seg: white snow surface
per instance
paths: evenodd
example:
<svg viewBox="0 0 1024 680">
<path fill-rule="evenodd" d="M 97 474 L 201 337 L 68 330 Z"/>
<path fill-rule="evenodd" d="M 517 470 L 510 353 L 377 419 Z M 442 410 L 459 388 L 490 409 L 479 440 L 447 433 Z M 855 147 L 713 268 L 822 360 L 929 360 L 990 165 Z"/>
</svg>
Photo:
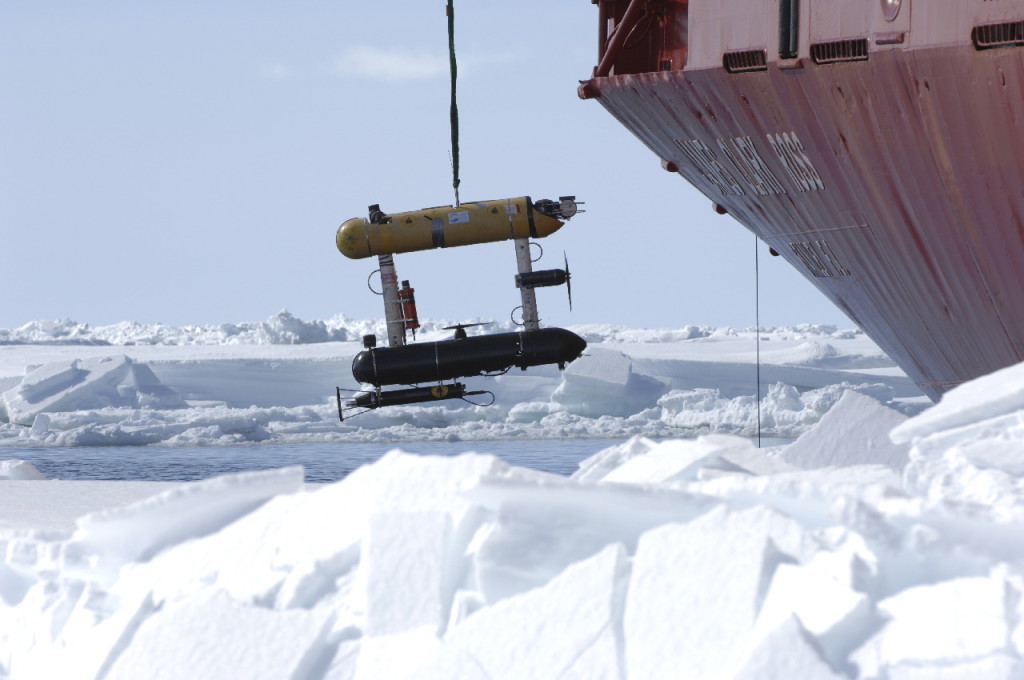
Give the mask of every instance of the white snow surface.
<svg viewBox="0 0 1024 680">
<path fill-rule="evenodd" d="M 1007 395 L 1024 389 L 1024 371 L 1001 371 L 953 390 L 940 404 L 910 419 L 873 397 L 847 390 L 792 444 L 759 449 L 748 439 L 722 433 L 658 441 L 639 436 L 590 456 L 570 478 L 514 467 L 486 453 L 426 457 L 397 449 L 332 485 L 303 485 L 301 467 L 246 473 L 184 484 L 78 483 L 44 480 L 30 464 L 15 460 L 1 462 L 0 502 L 0 677 L 13 679 L 262 678 L 305 680 L 375 679 L 664 678 L 726 679 L 1021 679 L 1024 668 L 1024 409 L 1008 407 Z"/>
<path fill-rule="evenodd" d="M 520 437 L 612 432 L 705 432 L 695 439 L 634 438 L 591 455 L 570 478 L 511 466 L 484 451 L 454 457 L 417 455 L 411 442 L 331 485 L 305 485 L 301 467 L 246 473 L 184 484 L 45 480 L 30 463 L 13 459 L 0 462 L 0 679 L 289 678 L 296 680 L 502 678 L 913 679 L 1024 678 L 1024 402 L 1024 372 L 1019 365 L 963 385 L 922 413 L 920 402 L 861 334 L 817 327 L 765 330 L 762 351 L 768 370 L 791 379 L 766 389 L 761 414 L 767 426 L 800 436 L 792 443 L 763 449 L 729 432 L 747 432 L 756 397 L 741 392 L 741 369 L 750 369 L 752 333 L 726 330 L 637 331 L 588 327 L 593 352 L 564 374 L 508 376 L 500 383 L 520 400 L 489 421 L 474 408 L 397 410 L 357 429 L 330 420 L 328 405 L 244 407 L 227 403 L 245 393 L 269 402 L 288 376 L 314 375 L 354 345 L 332 342 L 278 355 L 279 346 L 11 345 L 0 351 L 4 371 L 23 363 L 4 392 L 9 413 L 46 401 L 31 425 L 6 424 L 7 443 L 134 442 L 138 430 L 209 444 L 232 440 L 216 428 L 227 421 L 240 437 L 281 438 L 288 422 L 301 437 L 440 432 L 468 438 L 522 426 Z M 205 372 L 224 404 L 199 403 L 184 387 Z M 624 415 L 601 413 L 624 402 L 643 411 Z M 278 361 L 282 376 L 262 386 Z M 163 406 L 177 394 L 185 406 Z"/>
<path fill-rule="evenodd" d="M 817 325 L 763 329 L 760 334 L 761 403 L 757 408 L 756 331 L 690 326 L 679 329 L 631 329 L 610 325 L 584 325 L 571 328 L 589 342 L 587 353 L 562 372 L 550 366 L 465 381 L 470 388 L 493 391 L 496 403 L 486 408 L 461 401 L 382 409 L 339 424 L 334 387 L 341 387 L 346 398 L 360 387 L 352 379 L 350 366 L 365 333 L 383 334 L 382 323 L 336 317 L 327 321 L 303 321 L 284 311 L 262 322 L 199 327 L 174 327 L 127 322 L 95 328 L 68 320 L 29 323 L 15 330 L 0 330 L 0 446 L 195 445 L 265 442 L 275 443 L 589 437 L 676 437 L 715 433 L 754 435 L 760 422 L 762 435 L 793 438 L 810 429 L 848 388 L 880 400 L 911 414 L 927 403 L 909 379 L 862 332 Z M 449 321 L 425 322 L 417 340 L 450 338 Z M 512 329 L 507 323 L 470 328 L 477 333 Z"/>
</svg>

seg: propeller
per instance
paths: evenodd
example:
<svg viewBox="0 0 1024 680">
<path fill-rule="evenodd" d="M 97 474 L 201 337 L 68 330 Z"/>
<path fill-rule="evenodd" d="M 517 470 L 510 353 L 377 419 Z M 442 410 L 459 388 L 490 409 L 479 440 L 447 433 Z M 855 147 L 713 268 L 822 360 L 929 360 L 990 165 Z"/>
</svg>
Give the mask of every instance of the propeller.
<svg viewBox="0 0 1024 680">
<path fill-rule="evenodd" d="M 464 324 L 460 323 L 451 326 L 443 327 L 442 330 L 455 330 L 454 337 L 456 339 L 465 339 L 467 336 L 465 329 L 469 327 L 481 326 L 485 325 L 489 325 L 493 322 L 480 322 L 476 323 L 472 323 Z"/>
<path fill-rule="evenodd" d="M 567 257 L 563 250 L 564 269 L 553 269 L 522 272 L 515 277 L 517 287 L 533 289 L 534 288 L 566 285 L 567 289 L 570 311 L 572 310 L 571 279 Z"/>
<path fill-rule="evenodd" d="M 565 267 L 565 273 L 567 292 L 570 312 L 572 310 L 571 282 L 571 275 L 565 251 L 563 251 L 563 255 Z"/>
</svg>

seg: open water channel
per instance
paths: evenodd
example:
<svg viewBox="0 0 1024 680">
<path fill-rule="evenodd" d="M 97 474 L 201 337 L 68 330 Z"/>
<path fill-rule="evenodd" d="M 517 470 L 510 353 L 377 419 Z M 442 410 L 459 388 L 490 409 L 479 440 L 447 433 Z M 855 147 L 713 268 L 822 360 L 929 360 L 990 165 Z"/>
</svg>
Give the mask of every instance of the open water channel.
<svg viewBox="0 0 1024 680">
<path fill-rule="evenodd" d="M 85 447 L 0 447 L 0 459 L 21 459 L 29 461 L 49 479 L 95 480 L 191 481 L 224 474 L 297 465 L 304 465 L 307 482 L 333 482 L 341 479 L 357 467 L 373 462 L 392 449 L 421 454 L 452 456 L 471 451 L 494 454 L 513 465 L 565 475 L 573 474 L 580 461 L 605 448 L 621 443 L 623 439 L 571 439 L 526 440 L 442 441 L 306 444 L 266 444 L 182 447 L 139 446 Z"/>
</svg>

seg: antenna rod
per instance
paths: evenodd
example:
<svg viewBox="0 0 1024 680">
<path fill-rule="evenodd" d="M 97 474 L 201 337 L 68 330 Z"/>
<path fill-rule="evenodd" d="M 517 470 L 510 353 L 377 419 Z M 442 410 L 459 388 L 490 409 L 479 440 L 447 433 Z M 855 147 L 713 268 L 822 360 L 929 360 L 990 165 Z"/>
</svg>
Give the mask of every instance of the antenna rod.
<svg viewBox="0 0 1024 680">
<path fill-rule="evenodd" d="M 459 137 L 458 111 L 456 97 L 457 66 L 454 42 L 454 0 L 447 0 L 447 12 L 448 34 L 451 80 L 451 103 L 450 108 L 452 155 L 453 185 L 455 196 L 455 207 L 460 207 L 459 194 Z"/>
</svg>

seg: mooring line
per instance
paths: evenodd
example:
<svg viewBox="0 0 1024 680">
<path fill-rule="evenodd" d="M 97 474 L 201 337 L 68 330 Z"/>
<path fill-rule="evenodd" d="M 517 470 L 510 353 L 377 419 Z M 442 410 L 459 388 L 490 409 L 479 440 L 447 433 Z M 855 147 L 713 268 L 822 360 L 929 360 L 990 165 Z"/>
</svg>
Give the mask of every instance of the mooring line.
<svg viewBox="0 0 1024 680">
<path fill-rule="evenodd" d="M 759 244 L 757 236 L 755 234 L 755 329 L 756 351 L 756 383 L 757 405 L 757 438 L 758 448 L 761 448 L 761 381 L 760 342 L 759 299 Z"/>
</svg>

